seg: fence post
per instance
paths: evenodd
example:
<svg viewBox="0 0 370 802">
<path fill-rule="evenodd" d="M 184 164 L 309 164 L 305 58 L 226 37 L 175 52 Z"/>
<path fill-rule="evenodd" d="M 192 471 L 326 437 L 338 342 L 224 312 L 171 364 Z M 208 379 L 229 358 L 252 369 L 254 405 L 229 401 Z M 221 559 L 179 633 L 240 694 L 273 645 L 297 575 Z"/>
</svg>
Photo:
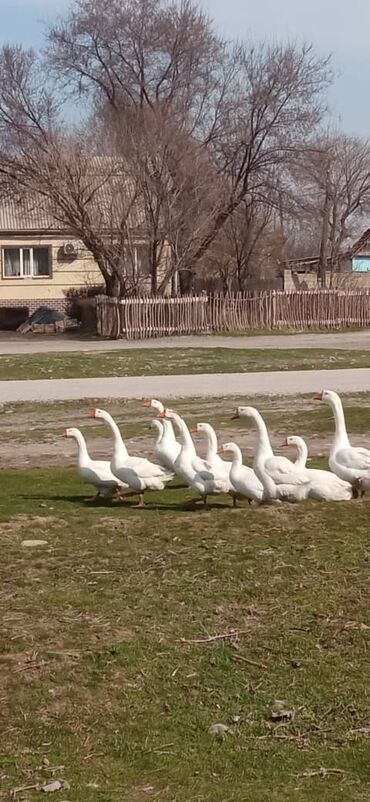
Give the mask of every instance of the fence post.
<svg viewBox="0 0 370 802">
<path fill-rule="evenodd" d="M 271 298 L 271 329 L 275 329 L 276 325 L 276 291 L 272 289 Z"/>
</svg>

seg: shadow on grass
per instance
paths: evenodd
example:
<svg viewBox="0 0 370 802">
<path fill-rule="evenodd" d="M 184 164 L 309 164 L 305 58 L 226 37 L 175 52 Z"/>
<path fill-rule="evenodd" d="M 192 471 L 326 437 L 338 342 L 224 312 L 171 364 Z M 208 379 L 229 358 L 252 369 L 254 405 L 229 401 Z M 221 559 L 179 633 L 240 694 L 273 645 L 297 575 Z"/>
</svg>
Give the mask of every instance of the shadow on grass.
<svg viewBox="0 0 370 802">
<path fill-rule="evenodd" d="M 137 509 L 137 502 L 134 495 L 131 497 L 118 502 L 113 502 L 108 498 L 100 498 L 94 502 L 90 502 L 85 495 L 63 495 L 21 494 L 18 496 L 24 500 L 50 502 L 65 502 L 69 504 L 74 504 L 86 509 L 108 509 L 113 510 L 126 509 Z M 193 512 L 202 511 L 207 511 L 207 508 L 204 508 L 202 500 L 200 499 L 187 500 L 176 503 L 154 502 L 146 501 L 144 507 L 139 509 L 143 512 L 150 512 L 158 510 Z M 233 509 L 232 504 L 224 502 L 215 502 L 208 505 L 208 511 L 214 509 Z"/>
</svg>

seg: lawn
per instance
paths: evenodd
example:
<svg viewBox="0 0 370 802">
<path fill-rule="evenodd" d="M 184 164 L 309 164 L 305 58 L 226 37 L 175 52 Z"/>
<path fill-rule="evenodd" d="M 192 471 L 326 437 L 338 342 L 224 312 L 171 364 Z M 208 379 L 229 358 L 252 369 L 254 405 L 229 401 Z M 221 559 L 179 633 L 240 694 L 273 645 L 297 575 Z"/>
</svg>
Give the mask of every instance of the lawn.
<svg viewBox="0 0 370 802">
<path fill-rule="evenodd" d="M 39 789 L 53 781 L 67 783 L 54 798 L 74 802 L 284 802 L 368 801 L 370 793 L 369 592 L 369 500 L 352 503 L 231 509 L 227 498 L 214 501 L 210 512 L 197 511 L 189 501 L 193 494 L 177 487 L 150 496 L 147 511 L 107 503 L 93 508 L 84 502 L 86 490 L 71 469 L 2 471 L 0 502 L 0 596 L 4 615 L 0 644 L 1 800 L 35 802 L 44 796 Z M 209 730 L 216 723 L 230 727 L 222 739 Z M 21 543 L 34 538 L 46 541 L 45 546 L 27 548 Z"/>
<path fill-rule="evenodd" d="M 59 353 L 0 357 L 0 380 L 78 378 L 110 377 L 121 376 L 194 374 L 298 370 L 370 367 L 370 351 L 334 350 L 310 348 L 306 349 L 238 349 L 237 348 L 179 348 L 137 349 L 110 352 L 88 353 Z"/>
</svg>

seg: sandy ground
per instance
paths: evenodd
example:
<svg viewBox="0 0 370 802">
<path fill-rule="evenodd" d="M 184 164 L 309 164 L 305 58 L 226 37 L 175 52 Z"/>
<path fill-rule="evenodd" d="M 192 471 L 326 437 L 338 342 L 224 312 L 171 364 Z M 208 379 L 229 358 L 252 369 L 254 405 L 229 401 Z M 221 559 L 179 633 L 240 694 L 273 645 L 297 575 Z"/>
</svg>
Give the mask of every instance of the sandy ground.
<svg viewBox="0 0 370 802">
<path fill-rule="evenodd" d="M 87 409 L 78 405 L 74 408 L 51 405 L 33 409 L 26 407 L 5 409 L 0 417 L 0 465 L 2 469 L 37 467 L 67 467 L 76 465 L 77 450 L 74 441 L 60 436 L 67 426 L 76 425 L 82 429 L 86 437 L 91 456 L 100 459 L 110 459 L 112 451 L 112 441 L 105 426 L 87 418 Z M 240 423 L 234 429 L 228 426 L 230 411 L 227 402 L 214 400 L 212 404 L 212 410 L 199 408 L 199 420 L 214 420 L 222 421 L 215 425 L 219 443 L 235 440 L 242 448 L 245 458 L 251 459 L 255 443 L 255 433 Z M 141 436 L 125 436 L 125 421 L 130 419 L 129 407 L 118 420 L 130 454 L 153 458 L 155 437 L 150 427 L 150 415 L 146 424 L 146 411 L 140 421 L 140 429 L 148 432 Z M 330 432 L 322 436 L 314 436 L 306 438 L 311 456 L 328 456 L 332 436 Z M 284 436 L 284 415 L 277 431 L 270 430 L 271 440 L 274 449 L 294 459 L 295 455 L 294 449 L 280 449 Z M 195 435 L 194 440 L 199 454 L 204 457 L 205 451 L 204 438 Z M 351 442 L 355 445 L 364 445 L 364 436 L 359 434 L 351 436 Z M 292 398 L 291 409 L 304 407 L 303 399 Z M 280 398 L 268 402 L 271 408 L 279 411 L 282 403 Z M 131 422 L 131 432 L 138 428 L 139 423 Z M 185 411 L 183 413 L 186 419 L 190 413 Z M 116 410 L 111 409 L 113 415 L 116 416 Z"/>
<path fill-rule="evenodd" d="M 341 393 L 370 391 L 370 369 L 366 368 L 312 371 L 278 371 L 244 374 L 235 373 L 223 374 L 161 376 L 146 376 L 119 378 L 72 379 L 21 381 L 0 381 L 0 403 L 9 403 L 29 401 L 41 402 L 86 399 L 117 398 L 121 399 L 206 397 L 227 396 L 234 397 L 260 395 L 293 395 L 318 392 L 323 389 L 331 389 Z"/>
<path fill-rule="evenodd" d="M 351 349 L 370 350 L 370 330 L 365 329 L 360 331 L 344 333 L 322 333 L 274 334 L 250 336 L 197 335 L 161 338 L 154 338 L 146 340 L 103 340 L 82 338 L 70 335 L 39 337 L 32 335 L 19 335 L 12 333 L 0 332 L 0 355 L 8 355 L 65 352 L 83 352 L 106 351 L 141 348 L 214 348 L 218 347 L 247 349 L 264 348 L 304 348 Z"/>
<path fill-rule="evenodd" d="M 57 437 L 49 442 L 17 442 L 16 449 L 11 442 L 0 444 L 0 463 L 2 467 L 8 469 L 19 468 L 70 467 L 76 465 L 76 449 L 72 442 L 63 442 Z M 237 436 L 234 429 L 218 429 L 218 438 L 220 443 L 235 440 L 242 449 L 246 458 L 250 459 L 253 453 L 255 438 L 253 432 L 238 431 Z M 130 438 L 125 441 L 131 455 L 144 456 L 150 459 L 154 458 L 153 445 L 153 437 Z M 89 445 L 91 456 L 100 459 L 110 459 L 112 448 L 112 442 L 109 437 L 95 438 Z M 306 438 L 311 456 L 323 456 L 329 453 L 330 437 L 320 438 Z M 283 438 L 271 433 L 271 440 L 274 447 L 278 452 Z M 196 440 L 197 450 L 200 456 L 204 456 L 205 452 L 202 440 Z M 353 436 L 350 441 L 355 445 L 363 445 L 363 436 Z M 281 453 L 294 459 L 294 449 L 283 449 Z"/>
</svg>

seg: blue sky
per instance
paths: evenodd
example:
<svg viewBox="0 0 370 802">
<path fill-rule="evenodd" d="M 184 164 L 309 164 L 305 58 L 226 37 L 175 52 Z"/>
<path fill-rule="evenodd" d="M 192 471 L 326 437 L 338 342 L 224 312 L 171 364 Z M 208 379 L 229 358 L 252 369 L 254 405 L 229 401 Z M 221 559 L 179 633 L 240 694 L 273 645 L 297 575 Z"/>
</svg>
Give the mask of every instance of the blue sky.
<svg viewBox="0 0 370 802">
<path fill-rule="evenodd" d="M 347 132 L 370 136 L 370 50 L 369 43 L 370 21 L 370 0 L 352 0 L 349 4 L 343 0 L 202 0 L 202 5 L 215 20 L 222 32 L 229 37 L 268 39 L 294 39 L 312 42 L 321 54 L 332 54 L 332 64 L 337 75 L 334 87 L 330 93 L 330 102 L 341 125 Z M 0 42 L 20 42 L 27 46 L 36 46 L 41 42 L 43 23 L 51 20 L 69 4 L 66 0 L 0 0 Z"/>
</svg>

